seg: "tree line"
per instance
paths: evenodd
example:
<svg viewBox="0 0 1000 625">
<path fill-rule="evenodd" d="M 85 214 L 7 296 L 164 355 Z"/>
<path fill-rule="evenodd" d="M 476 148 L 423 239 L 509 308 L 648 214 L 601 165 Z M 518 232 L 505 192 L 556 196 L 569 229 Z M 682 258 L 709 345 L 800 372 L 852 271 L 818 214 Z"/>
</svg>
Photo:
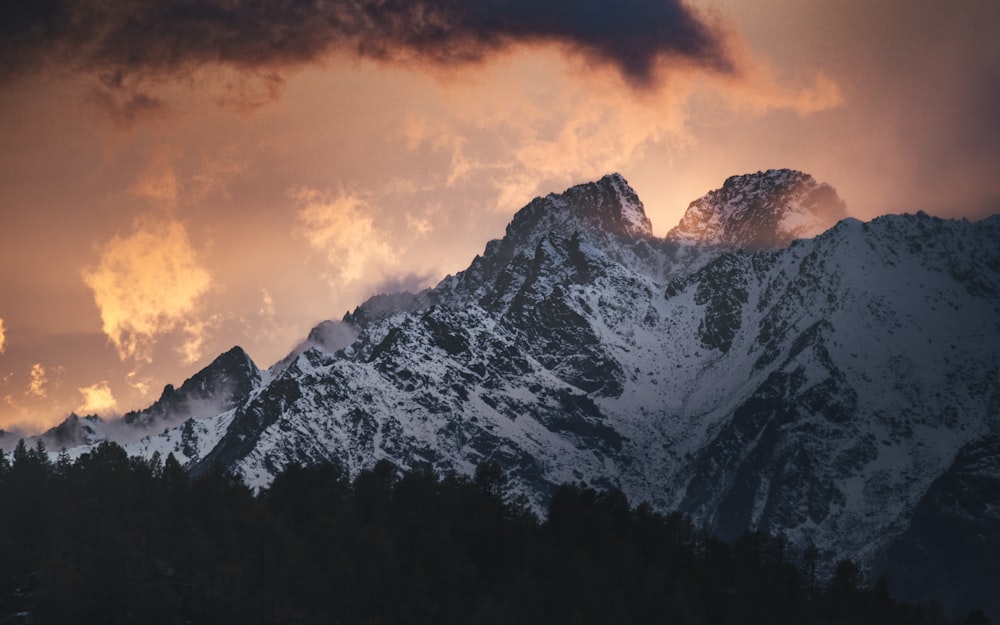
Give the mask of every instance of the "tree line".
<svg viewBox="0 0 1000 625">
<path fill-rule="evenodd" d="M 436 474 L 428 469 L 400 472 L 384 461 L 352 478 L 334 465 L 289 466 L 258 494 L 221 470 L 193 479 L 173 457 L 132 458 L 116 443 L 102 443 L 73 461 L 64 451 L 53 462 L 41 443 L 29 450 L 22 441 L 10 455 L 0 452 L 0 623 L 103 623 L 474 624 L 547 623 L 797 624 L 808 623 L 947 624 L 934 604 L 910 605 L 892 599 L 884 578 L 866 586 L 855 564 L 841 561 L 831 579 L 817 581 L 814 567 L 790 559 L 784 540 L 754 532 L 730 543 L 718 539 L 678 514 L 661 515 L 643 503 L 633 507 L 620 491 L 597 491 L 581 484 L 559 486 L 542 521 L 509 489 L 505 475 L 495 464 L 483 463 L 472 477 Z M 977 625 L 988 622 L 980 611 L 950 622 Z"/>
</svg>

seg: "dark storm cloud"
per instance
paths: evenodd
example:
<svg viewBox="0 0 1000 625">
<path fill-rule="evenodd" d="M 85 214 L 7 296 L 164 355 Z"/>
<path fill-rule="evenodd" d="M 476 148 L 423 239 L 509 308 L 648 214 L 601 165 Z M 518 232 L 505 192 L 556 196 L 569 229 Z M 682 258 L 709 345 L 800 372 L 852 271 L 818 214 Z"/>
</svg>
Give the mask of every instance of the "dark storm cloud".
<svg viewBox="0 0 1000 625">
<path fill-rule="evenodd" d="M 476 62 L 518 43 L 558 43 L 593 60 L 613 65 L 635 85 L 651 84 L 657 59 L 675 56 L 721 72 L 731 68 L 718 33 L 678 0 L 111 0 L 6 0 L 0 7 L 0 78 L 7 78 L 52 64 L 79 71 L 107 71 L 146 75 L 169 75 L 207 64 L 224 64 L 246 69 L 270 68 L 312 62 L 336 50 L 385 61 L 412 61 L 446 65 Z"/>
</svg>

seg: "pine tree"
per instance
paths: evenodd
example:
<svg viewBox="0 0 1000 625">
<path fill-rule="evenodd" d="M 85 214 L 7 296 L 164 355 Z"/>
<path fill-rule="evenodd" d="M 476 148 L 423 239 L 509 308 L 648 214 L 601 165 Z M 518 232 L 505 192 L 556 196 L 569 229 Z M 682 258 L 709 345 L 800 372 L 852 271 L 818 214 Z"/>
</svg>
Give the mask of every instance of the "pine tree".
<svg viewBox="0 0 1000 625">
<path fill-rule="evenodd" d="M 48 467 L 52 464 L 48 454 L 44 441 L 40 438 L 38 438 L 34 449 L 29 452 L 30 457 L 39 465 Z"/>
<path fill-rule="evenodd" d="M 68 453 L 65 447 L 63 447 L 58 455 L 55 465 L 55 468 L 58 475 L 67 476 L 72 466 L 72 462 Z"/>
<path fill-rule="evenodd" d="M 20 438 L 13 451 L 13 463 L 15 467 L 27 461 L 29 454 L 26 444 L 23 438 Z"/>
</svg>

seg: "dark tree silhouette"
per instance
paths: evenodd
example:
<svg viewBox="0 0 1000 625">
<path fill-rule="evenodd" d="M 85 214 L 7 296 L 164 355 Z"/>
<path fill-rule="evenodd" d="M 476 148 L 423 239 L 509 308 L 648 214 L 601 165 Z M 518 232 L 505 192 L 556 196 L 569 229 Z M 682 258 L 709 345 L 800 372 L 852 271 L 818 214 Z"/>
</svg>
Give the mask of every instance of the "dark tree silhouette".
<svg viewBox="0 0 1000 625">
<path fill-rule="evenodd" d="M 880 623 L 920 625 L 945 622 L 933 606 L 909 606 L 892 600 L 885 579 L 866 589 L 857 566 L 844 560 L 826 583 L 815 582 L 817 553 L 807 552 L 804 570 L 794 565 L 784 538 L 751 532 L 731 543 L 717 539 L 679 514 L 661 515 L 644 504 L 634 508 L 619 490 L 599 491 L 583 484 L 561 486 L 554 492 L 546 519 L 541 523 L 512 492 L 506 475 L 493 463 L 482 463 L 471 478 L 436 474 L 426 468 L 403 472 L 384 461 L 352 478 L 335 465 L 289 466 L 257 495 L 230 475 L 215 470 L 195 479 L 187 475 L 174 456 L 132 459 L 114 443 L 102 443 L 73 461 L 63 453 L 53 464 L 43 446 L 29 448 L 21 441 L 10 456 L 0 454 L 0 623 L 383 623 L 677 623 L 684 624 L 775 623 Z M 986 625 L 984 613 L 975 611 L 953 625 Z"/>
</svg>

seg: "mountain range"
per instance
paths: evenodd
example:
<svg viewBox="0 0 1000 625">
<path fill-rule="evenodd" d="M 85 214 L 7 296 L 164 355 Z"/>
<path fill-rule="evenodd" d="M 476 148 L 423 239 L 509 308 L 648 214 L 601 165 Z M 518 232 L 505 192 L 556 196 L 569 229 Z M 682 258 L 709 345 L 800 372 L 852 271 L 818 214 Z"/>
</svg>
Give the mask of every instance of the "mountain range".
<svg viewBox="0 0 1000 625">
<path fill-rule="evenodd" d="M 68 448 L 76 455 L 102 439 L 120 440 L 131 455 L 172 454 L 195 475 L 219 467 L 263 488 L 288 463 L 334 462 L 353 474 L 384 458 L 402 469 L 423 466 L 470 475 L 481 461 L 496 462 L 538 511 L 564 481 L 617 489 L 662 511 L 679 511 L 726 539 L 752 530 L 784 535 L 800 553 L 814 546 L 827 567 L 848 557 L 872 577 L 886 572 L 903 598 L 938 597 L 948 610 L 981 607 L 1000 618 L 1000 476 L 1000 215 L 977 222 L 943 220 L 925 214 L 884 216 L 866 223 L 850 218 L 834 189 L 799 171 L 773 170 L 734 177 L 691 204 L 680 223 L 664 237 L 656 237 L 635 190 L 618 174 L 533 200 L 513 217 L 502 238 L 490 241 L 466 269 L 421 292 L 376 295 L 340 319 L 321 322 L 287 357 L 263 371 L 237 346 L 178 387 L 167 386 L 155 404 L 114 421 L 74 415 L 41 437 L 51 449 Z"/>
</svg>

